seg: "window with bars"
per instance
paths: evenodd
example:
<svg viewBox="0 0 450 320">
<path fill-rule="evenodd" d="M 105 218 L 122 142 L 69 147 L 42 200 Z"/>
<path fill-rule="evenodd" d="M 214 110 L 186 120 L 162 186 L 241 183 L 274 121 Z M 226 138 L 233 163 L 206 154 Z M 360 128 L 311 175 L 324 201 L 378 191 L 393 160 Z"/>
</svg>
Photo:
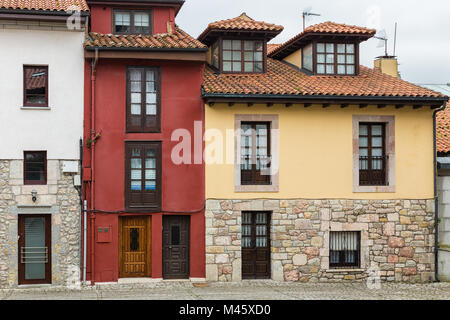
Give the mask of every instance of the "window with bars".
<svg viewBox="0 0 450 320">
<path fill-rule="evenodd" d="M 115 10 L 114 14 L 113 33 L 118 34 L 151 34 L 151 22 L 150 24 L 151 16 L 151 11 L 133 11 Z"/>
<path fill-rule="evenodd" d="M 47 182 L 47 166 L 46 151 L 24 151 L 24 185 L 45 185 Z"/>
<path fill-rule="evenodd" d="M 242 248 L 265 248 L 270 246 L 269 239 L 270 226 L 269 219 L 269 213 L 265 212 L 242 212 Z"/>
<path fill-rule="evenodd" d="M 270 152 L 270 131 L 271 127 L 270 122 L 242 122 L 241 125 L 241 174 L 241 185 L 271 185 L 270 164 L 271 157 Z"/>
<path fill-rule="evenodd" d="M 356 72 L 356 48 L 355 44 L 335 43 L 317 43 L 316 52 L 316 70 L 317 74 L 334 75 L 354 75 Z"/>
<path fill-rule="evenodd" d="M 29 107 L 48 107 L 48 66 L 23 66 L 24 74 L 24 106 Z"/>
<path fill-rule="evenodd" d="M 330 268 L 359 268 L 361 264 L 360 259 L 361 243 L 361 233 L 358 231 L 354 232 L 330 232 L 329 245 L 329 260 Z"/>
<path fill-rule="evenodd" d="M 160 94 L 160 69 L 155 67 L 129 67 L 127 71 L 127 132 L 160 132 L 160 103 L 161 99 Z"/>
<path fill-rule="evenodd" d="M 161 144 L 158 142 L 126 142 L 126 190 L 125 194 L 126 202 L 127 209 L 150 209 L 159 210 L 161 206 Z"/>
<path fill-rule="evenodd" d="M 263 41 L 245 40 L 223 40 L 222 45 L 222 72 L 255 73 L 260 73 L 264 71 L 264 45 Z"/>
<path fill-rule="evenodd" d="M 359 182 L 360 186 L 385 186 L 387 183 L 387 161 L 385 139 L 386 127 L 386 123 L 359 123 Z"/>
</svg>

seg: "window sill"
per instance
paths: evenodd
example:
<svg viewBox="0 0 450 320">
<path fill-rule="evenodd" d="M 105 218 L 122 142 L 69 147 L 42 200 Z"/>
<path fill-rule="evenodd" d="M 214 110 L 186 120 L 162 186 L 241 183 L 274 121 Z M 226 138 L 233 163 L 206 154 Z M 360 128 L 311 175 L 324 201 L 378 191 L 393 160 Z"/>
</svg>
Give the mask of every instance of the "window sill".
<svg viewBox="0 0 450 320">
<path fill-rule="evenodd" d="M 350 272 L 356 272 L 358 273 L 367 271 L 365 269 L 357 268 L 347 268 L 345 269 L 330 269 L 324 270 L 328 273 L 333 273 Z"/>
<path fill-rule="evenodd" d="M 43 107 L 37 106 L 36 107 L 30 106 L 23 106 L 19 108 L 22 110 L 51 110 L 51 107 L 47 107 L 41 106 Z"/>
<path fill-rule="evenodd" d="M 395 186 L 354 186 L 354 188 L 353 192 L 356 193 L 394 193 L 397 191 L 396 190 Z"/>
<path fill-rule="evenodd" d="M 238 193 L 247 193 L 251 192 L 262 193 L 268 192 L 266 193 L 278 193 L 279 191 L 279 187 L 275 185 L 238 185 L 236 186 L 235 187 L 235 192 Z"/>
</svg>

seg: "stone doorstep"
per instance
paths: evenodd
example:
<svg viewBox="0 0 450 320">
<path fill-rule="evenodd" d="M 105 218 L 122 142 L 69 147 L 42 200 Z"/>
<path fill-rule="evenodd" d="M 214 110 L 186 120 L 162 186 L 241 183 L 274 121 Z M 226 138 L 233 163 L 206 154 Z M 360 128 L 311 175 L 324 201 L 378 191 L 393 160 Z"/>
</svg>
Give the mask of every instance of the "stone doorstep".
<svg viewBox="0 0 450 320">
<path fill-rule="evenodd" d="M 127 284 L 137 284 L 158 283 L 183 282 L 184 283 L 190 282 L 194 284 L 197 283 L 207 283 L 205 278 L 200 278 L 178 279 L 174 279 L 152 278 L 120 278 L 119 277 L 118 282 L 96 282 L 96 285 L 100 286 L 104 285 Z"/>
</svg>

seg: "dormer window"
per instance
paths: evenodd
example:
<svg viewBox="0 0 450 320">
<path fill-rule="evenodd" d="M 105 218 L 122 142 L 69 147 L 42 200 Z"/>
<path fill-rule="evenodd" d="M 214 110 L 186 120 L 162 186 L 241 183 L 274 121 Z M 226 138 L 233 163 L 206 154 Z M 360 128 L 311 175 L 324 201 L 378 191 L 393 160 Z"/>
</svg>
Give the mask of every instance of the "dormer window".
<svg viewBox="0 0 450 320">
<path fill-rule="evenodd" d="M 150 11 L 134 10 L 114 10 L 113 29 L 113 33 L 118 34 L 150 34 L 151 32 L 150 21 L 151 13 Z"/>
<path fill-rule="evenodd" d="M 263 41 L 241 40 L 223 40 L 222 47 L 222 72 L 247 73 L 260 73 L 264 71 L 264 45 Z"/>
<path fill-rule="evenodd" d="M 357 46 L 353 43 L 342 43 L 320 42 L 308 44 L 303 49 L 303 58 L 302 62 L 303 68 L 319 75 L 356 75 L 356 58 Z M 314 56 L 313 49 L 315 45 L 315 61 L 313 60 Z"/>
</svg>

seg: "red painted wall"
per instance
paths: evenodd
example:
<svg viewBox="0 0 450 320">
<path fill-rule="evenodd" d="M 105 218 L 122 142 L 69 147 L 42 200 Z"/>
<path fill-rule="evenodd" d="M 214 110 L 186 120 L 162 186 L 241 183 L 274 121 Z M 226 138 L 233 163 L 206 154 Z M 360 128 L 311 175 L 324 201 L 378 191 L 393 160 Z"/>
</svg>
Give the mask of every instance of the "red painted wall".
<svg viewBox="0 0 450 320">
<path fill-rule="evenodd" d="M 187 129 L 192 136 L 191 155 L 194 160 L 194 121 L 203 121 L 203 103 L 200 97 L 200 87 L 203 80 L 203 64 L 196 62 L 160 62 L 140 60 L 123 60 L 99 59 L 96 69 L 95 94 L 95 125 L 97 132 L 101 132 L 101 137 L 95 144 L 95 210 L 112 212 L 125 211 L 125 140 L 162 141 L 162 213 L 152 214 L 152 278 L 162 278 L 162 215 L 168 212 L 186 212 L 182 215 L 191 215 L 191 224 L 190 277 L 205 277 L 205 226 L 203 209 L 205 199 L 204 164 L 176 165 L 171 161 L 171 151 L 179 142 L 171 142 L 172 131 L 180 128 Z M 159 66 L 161 70 L 161 133 L 126 134 L 126 66 Z M 118 281 L 118 213 L 97 214 L 95 220 L 95 230 L 100 227 L 112 227 L 112 243 L 95 243 L 95 281 L 101 282 Z M 90 126 L 91 88 L 90 65 L 87 60 L 85 82 L 85 142 L 88 136 Z M 85 167 L 91 166 L 88 157 L 90 150 L 85 148 Z"/>
<path fill-rule="evenodd" d="M 91 28 L 91 32 L 103 33 L 107 34 L 112 33 L 112 7 L 95 5 L 90 6 L 91 12 Z M 153 34 L 168 33 L 167 26 L 168 21 L 171 25 L 174 31 L 175 23 L 174 17 L 175 13 L 175 9 L 170 7 L 152 7 L 153 17 Z"/>
</svg>

